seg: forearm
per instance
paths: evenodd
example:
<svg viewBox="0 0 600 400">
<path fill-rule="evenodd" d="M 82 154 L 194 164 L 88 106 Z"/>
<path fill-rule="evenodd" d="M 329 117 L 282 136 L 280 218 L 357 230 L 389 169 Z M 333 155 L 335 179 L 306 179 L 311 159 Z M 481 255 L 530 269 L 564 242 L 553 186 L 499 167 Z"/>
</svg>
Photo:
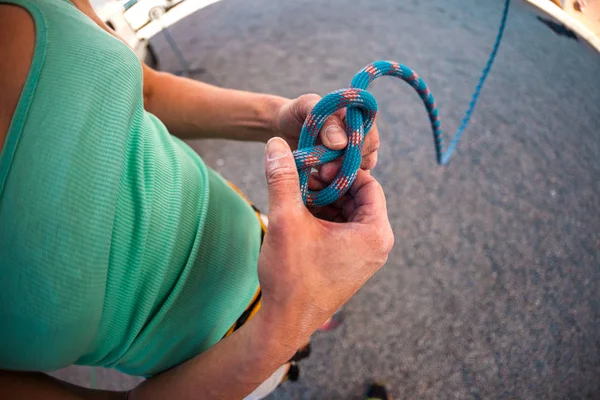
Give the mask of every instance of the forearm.
<svg viewBox="0 0 600 400">
<path fill-rule="evenodd" d="M 175 398 L 183 400 L 192 399 L 231 399 L 242 398 L 251 392 L 277 369 L 292 357 L 297 346 L 279 339 L 280 335 L 260 324 L 258 314 L 240 329 L 202 354 L 170 370 L 143 383 L 130 393 L 129 400 L 153 400 Z"/>
<path fill-rule="evenodd" d="M 253 141 L 266 141 L 273 136 L 273 122 L 282 104 L 289 100 L 281 97 L 221 88 L 200 82 L 166 73 L 161 73 L 146 69 L 145 74 L 152 74 L 152 79 L 146 79 L 146 85 L 151 85 L 151 89 L 145 88 L 145 108 L 164 122 L 172 134 L 183 139 L 206 138 L 217 138 Z"/>
<path fill-rule="evenodd" d="M 170 370 L 143 383 L 130 393 L 129 400 L 152 400 L 176 398 L 181 400 L 196 399 L 229 399 L 242 398 L 251 392 L 277 369 L 291 358 L 297 345 L 281 340 L 281 335 L 261 323 L 259 313 L 240 329 L 202 354 Z"/>
<path fill-rule="evenodd" d="M 144 79 L 143 89 L 145 108 L 163 121 L 171 133 L 184 139 L 203 138 L 218 138 L 266 142 L 272 135 L 272 124 L 275 114 L 286 100 L 282 97 L 225 89 L 165 73 L 160 73 L 142 64 Z M 118 37 L 94 12 L 89 0 L 72 0 L 73 4 L 105 30 Z"/>
</svg>

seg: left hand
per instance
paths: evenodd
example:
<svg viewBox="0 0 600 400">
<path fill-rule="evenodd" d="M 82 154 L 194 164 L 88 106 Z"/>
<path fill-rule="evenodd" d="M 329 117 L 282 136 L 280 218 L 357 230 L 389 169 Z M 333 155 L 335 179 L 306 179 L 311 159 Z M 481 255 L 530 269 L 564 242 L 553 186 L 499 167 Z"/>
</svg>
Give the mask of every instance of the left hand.
<svg viewBox="0 0 600 400">
<path fill-rule="evenodd" d="M 322 97 L 316 94 L 307 94 L 283 103 L 276 115 L 274 123 L 274 136 L 279 136 L 286 140 L 293 150 L 297 149 L 299 137 L 304 121 L 313 108 Z M 322 144 L 333 150 L 343 150 L 349 141 L 345 132 L 345 119 L 346 109 L 341 109 L 328 118 L 321 130 L 317 143 Z M 375 167 L 377 160 L 377 153 L 379 146 L 379 135 L 377 125 L 374 123 L 371 129 L 366 136 L 362 152 L 362 157 L 361 169 L 368 171 Z M 333 163 L 338 165 L 337 169 L 339 169 L 339 162 Z"/>
</svg>

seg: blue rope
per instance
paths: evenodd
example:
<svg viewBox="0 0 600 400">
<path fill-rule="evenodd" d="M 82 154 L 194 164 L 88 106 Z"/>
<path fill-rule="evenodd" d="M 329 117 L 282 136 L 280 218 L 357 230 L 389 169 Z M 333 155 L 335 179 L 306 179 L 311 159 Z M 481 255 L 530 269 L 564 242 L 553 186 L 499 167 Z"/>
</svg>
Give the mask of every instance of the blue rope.
<svg viewBox="0 0 600 400">
<path fill-rule="evenodd" d="M 491 53 L 477 85 L 464 117 L 461 123 L 440 162 L 443 166 L 447 164 L 459 142 L 469 122 L 473 113 L 481 92 L 483 86 L 494 62 L 503 37 L 511 0 L 506 0 L 502 17 L 498 33 Z"/>
<path fill-rule="evenodd" d="M 371 94 L 365 89 L 379 76 L 395 76 L 405 81 L 415 89 L 421 98 L 428 113 L 433 134 L 437 162 L 441 165 L 447 165 L 471 118 L 483 86 L 494 62 L 503 36 L 511 0 L 506 0 L 498 34 L 492 51 L 477 85 L 462 122 L 444 153 L 442 145 L 442 133 L 438 110 L 433 97 L 424 81 L 411 69 L 401 64 L 388 61 L 377 61 L 367 66 L 357 73 L 352 80 L 350 88 L 337 90 L 323 97 L 315 106 L 305 121 L 300 135 L 298 148 L 294 155 L 299 172 L 301 192 L 304 202 L 309 206 L 321 206 L 329 204 L 341 197 L 353 184 L 362 160 L 361 153 L 365 137 L 374 122 L 377 112 L 377 103 Z M 318 134 L 327 118 L 341 108 L 347 108 L 346 119 L 346 133 L 348 137 L 348 146 L 343 150 L 331 150 L 322 145 L 316 145 Z M 341 169 L 330 185 L 319 191 L 308 190 L 308 184 L 311 168 L 333 161 L 344 155 Z"/>
</svg>

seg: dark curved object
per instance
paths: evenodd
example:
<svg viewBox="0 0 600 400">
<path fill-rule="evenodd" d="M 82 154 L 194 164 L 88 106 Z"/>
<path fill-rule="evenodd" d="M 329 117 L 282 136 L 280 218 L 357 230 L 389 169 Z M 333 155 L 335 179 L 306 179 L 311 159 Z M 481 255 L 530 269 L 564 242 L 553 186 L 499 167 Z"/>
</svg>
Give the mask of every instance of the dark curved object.
<svg viewBox="0 0 600 400">
<path fill-rule="evenodd" d="M 154 69 L 159 69 L 158 58 L 154 49 L 151 43 L 147 43 L 147 52 L 146 59 L 145 61 L 147 65 Z"/>
<path fill-rule="evenodd" d="M 556 22 L 550 19 L 545 18 L 538 16 L 537 17 L 538 20 L 543 23 L 559 36 L 564 36 L 573 39 L 577 41 L 579 40 L 578 36 L 571 30 L 562 24 Z"/>
</svg>

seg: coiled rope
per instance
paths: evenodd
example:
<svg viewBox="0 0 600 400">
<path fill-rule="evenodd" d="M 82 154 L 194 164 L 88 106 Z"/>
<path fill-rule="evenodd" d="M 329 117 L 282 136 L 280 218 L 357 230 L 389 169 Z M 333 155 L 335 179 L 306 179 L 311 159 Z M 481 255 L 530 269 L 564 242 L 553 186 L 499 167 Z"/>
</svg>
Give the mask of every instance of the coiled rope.
<svg viewBox="0 0 600 400">
<path fill-rule="evenodd" d="M 442 131 L 439 119 L 439 114 L 434 98 L 424 81 L 411 69 L 399 63 L 387 61 L 377 61 L 360 70 L 354 77 L 349 88 L 337 90 L 324 96 L 315 106 L 305 121 L 300 135 L 298 149 L 293 153 L 299 173 L 301 191 L 304 202 L 307 206 L 321 206 L 329 204 L 341 197 L 353 184 L 362 160 L 361 152 L 366 134 L 369 132 L 377 114 L 377 103 L 373 96 L 365 89 L 379 76 L 395 76 L 405 81 L 415 89 L 425 105 L 431 125 L 438 164 L 444 165 L 448 163 L 462 136 L 471 118 L 483 86 L 494 62 L 503 36 L 511 0 L 506 0 L 499 29 L 493 49 L 477 85 L 464 117 L 445 152 L 442 145 Z M 348 146 L 343 150 L 331 150 L 322 145 L 315 146 L 319 131 L 327 118 L 341 108 L 347 108 L 346 119 L 346 133 L 348 137 Z M 319 191 L 308 190 L 308 182 L 312 168 L 332 161 L 344 155 L 341 169 L 330 185 Z"/>
</svg>

